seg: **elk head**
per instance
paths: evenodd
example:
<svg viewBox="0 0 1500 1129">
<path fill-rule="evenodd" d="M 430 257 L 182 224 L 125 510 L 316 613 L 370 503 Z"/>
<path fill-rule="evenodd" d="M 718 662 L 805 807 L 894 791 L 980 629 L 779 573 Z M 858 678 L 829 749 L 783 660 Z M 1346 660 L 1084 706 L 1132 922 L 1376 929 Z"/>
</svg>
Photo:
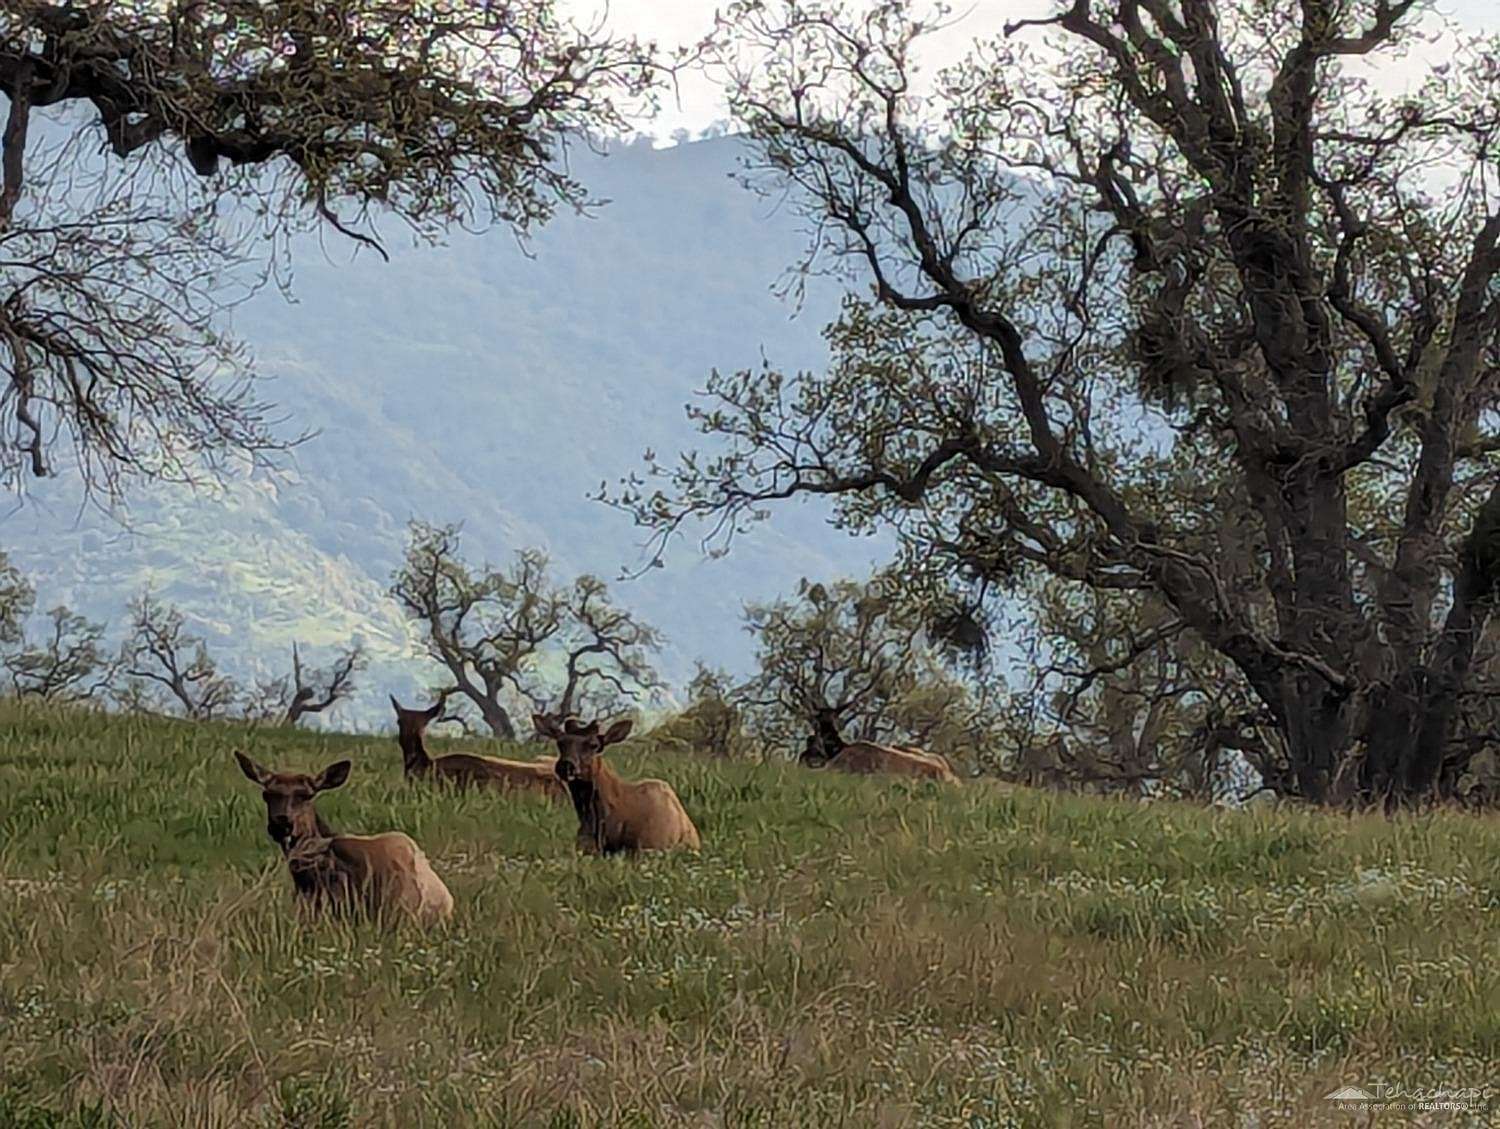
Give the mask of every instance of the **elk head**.
<svg viewBox="0 0 1500 1129">
<path fill-rule="evenodd" d="M 538 735 L 553 740 L 557 746 L 558 754 L 555 770 L 558 777 L 566 783 L 573 780 L 593 781 L 599 758 L 607 746 L 621 742 L 627 738 L 633 726 L 632 720 L 627 718 L 616 722 L 601 734 L 598 720 L 585 724 L 575 718 L 568 718 L 560 724 L 557 719 L 541 714 L 533 714 L 533 722 Z"/>
<path fill-rule="evenodd" d="M 348 759 L 331 764 L 316 776 L 306 774 L 273 772 L 258 764 L 243 753 L 236 750 L 234 755 L 246 777 L 261 787 L 267 811 L 267 834 L 285 852 L 290 852 L 299 840 L 329 834 L 313 806 L 317 793 L 339 787 L 347 780 L 352 766 Z"/>
<path fill-rule="evenodd" d="M 421 736 L 427 727 L 440 716 L 444 703 L 440 700 L 427 709 L 414 710 L 403 707 L 392 695 L 387 695 L 396 713 L 399 739 L 404 743 Z"/>
<path fill-rule="evenodd" d="M 814 708 L 813 725 L 814 732 L 809 737 L 801 758 L 807 763 L 823 763 L 838 755 L 846 743 L 839 732 L 842 707 L 819 706 Z"/>
</svg>

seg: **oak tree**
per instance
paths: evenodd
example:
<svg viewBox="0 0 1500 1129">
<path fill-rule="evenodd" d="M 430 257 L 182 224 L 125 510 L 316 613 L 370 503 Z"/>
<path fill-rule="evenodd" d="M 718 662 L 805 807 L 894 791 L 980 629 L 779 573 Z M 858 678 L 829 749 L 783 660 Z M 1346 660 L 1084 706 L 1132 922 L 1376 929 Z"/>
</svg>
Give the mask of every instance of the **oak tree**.
<svg viewBox="0 0 1500 1129">
<path fill-rule="evenodd" d="M 34 612 L 36 594 L 34 584 L 0 551 L 0 657 L 0 664 L 9 679 L 11 692 L 17 696 L 69 701 L 91 700 L 109 688 L 116 666 L 103 641 L 106 628 L 59 604 L 44 615 L 45 626 L 38 632 L 27 629 Z"/>
<path fill-rule="evenodd" d="M 170 711 L 193 720 L 206 721 L 230 715 L 239 697 L 239 686 L 220 670 L 202 637 L 192 632 L 183 611 L 163 601 L 146 589 L 131 601 L 128 634 L 122 646 L 119 665 L 123 678 L 117 693 L 117 703 L 129 710 L 156 712 Z"/>
<path fill-rule="evenodd" d="M 117 667 L 104 642 L 105 627 L 59 604 L 45 614 L 45 629 L 34 635 L 29 635 L 20 647 L 0 654 L 0 664 L 5 668 L 14 695 L 70 702 L 93 700 L 103 695 L 111 686 Z"/>
<path fill-rule="evenodd" d="M 252 719 L 295 727 L 306 716 L 323 713 L 352 696 L 356 689 L 356 676 L 366 668 L 367 660 L 363 645 L 358 643 L 339 651 L 327 668 L 304 666 L 300 646 L 294 642 L 292 648 L 292 668 L 288 674 L 258 681 L 247 696 L 244 713 Z"/>
<path fill-rule="evenodd" d="M 816 0 L 745 0 L 730 7 L 705 50 L 754 146 L 748 178 L 791 199 L 808 219 L 809 250 L 799 269 L 848 272 L 870 283 L 828 330 L 834 359 L 827 371 L 796 375 L 758 369 L 716 374 L 696 419 L 722 446 L 628 486 L 617 500 L 665 539 L 685 521 L 710 518 L 728 535 L 780 498 L 829 495 L 848 526 L 895 528 L 910 566 L 1006 584 L 1037 571 L 1069 585 L 1153 599 L 1228 668 L 1256 706 L 1243 725 L 1275 732 L 1265 784 L 1313 802 L 1409 802 L 1452 792 L 1473 750 L 1453 732 L 1477 686 L 1474 656 L 1500 593 L 1500 487 L 1493 436 L 1500 376 L 1500 36 L 1464 36 L 1412 0 L 1062 0 L 1045 17 L 987 31 L 967 60 L 931 78 L 917 73 L 915 54 L 943 11 L 895 0 L 856 13 Z M 1383 95 L 1378 68 L 1400 57 L 1421 74 L 1410 95 Z M 1183 494 L 1173 470 L 1215 479 L 1215 489 Z M 1428 32 L 1445 37 L 1440 61 L 1412 52 Z"/>
<path fill-rule="evenodd" d="M 554 583 L 546 556 L 536 549 L 519 550 L 509 568 L 470 564 L 462 558 L 460 532 L 457 526 L 437 527 L 413 522 L 404 561 L 393 578 L 391 593 L 425 634 L 428 654 L 443 667 L 448 680 L 435 691 L 444 699 L 456 695 L 475 706 L 495 737 L 516 740 L 515 708 L 562 717 L 578 713 L 602 714 L 622 699 L 636 700 L 661 686 L 651 660 L 662 644 L 659 633 L 632 613 L 615 605 L 604 582 L 586 574 L 565 585 Z"/>
</svg>

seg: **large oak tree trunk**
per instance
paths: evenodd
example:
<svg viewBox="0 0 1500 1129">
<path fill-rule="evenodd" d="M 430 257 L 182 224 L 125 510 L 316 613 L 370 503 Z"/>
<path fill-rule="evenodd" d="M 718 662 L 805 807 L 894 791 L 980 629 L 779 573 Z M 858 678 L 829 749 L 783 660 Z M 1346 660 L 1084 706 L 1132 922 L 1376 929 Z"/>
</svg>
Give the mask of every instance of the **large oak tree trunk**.
<svg viewBox="0 0 1500 1129">
<path fill-rule="evenodd" d="M 1472 676 L 1476 644 L 1486 626 L 1493 607 L 1500 551 L 1500 486 L 1492 489 L 1463 545 L 1449 610 L 1441 629 L 1426 648 L 1415 631 L 1404 636 L 1400 629 L 1411 614 L 1406 602 L 1379 610 L 1398 626 L 1386 640 L 1362 640 L 1362 647 L 1375 649 L 1373 666 L 1385 674 L 1366 685 L 1355 700 L 1334 693 L 1315 675 L 1300 673 L 1283 680 L 1284 692 L 1268 694 L 1265 679 L 1251 680 L 1280 722 L 1300 796 L 1312 802 L 1356 802 L 1399 807 L 1452 795 L 1468 751 L 1452 744 L 1460 703 Z M 1385 600 L 1417 601 L 1427 616 L 1438 595 L 1438 569 L 1428 564 L 1429 582 L 1416 591 L 1411 584 L 1387 589 Z M 1304 630 L 1301 642 L 1308 646 L 1316 641 Z M 1352 626 L 1360 621 L 1352 613 L 1346 621 Z M 1351 653 L 1361 641 L 1347 640 Z"/>
<path fill-rule="evenodd" d="M 502 740 L 514 742 L 517 738 L 517 733 L 512 719 L 505 708 L 492 700 L 482 699 L 479 704 L 483 718 L 495 736 Z"/>
</svg>

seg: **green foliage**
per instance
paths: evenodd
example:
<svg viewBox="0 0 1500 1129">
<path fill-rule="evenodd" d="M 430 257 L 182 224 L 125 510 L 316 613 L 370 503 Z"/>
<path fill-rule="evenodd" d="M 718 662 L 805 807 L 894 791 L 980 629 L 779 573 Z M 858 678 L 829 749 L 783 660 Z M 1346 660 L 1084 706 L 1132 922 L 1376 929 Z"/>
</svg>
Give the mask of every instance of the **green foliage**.
<svg viewBox="0 0 1500 1129">
<path fill-rule="evenodd" d="M 34 608 L 36 590 L 21 570 L 15 566 L 4 552 L 0 550 L 0 644 L 15 644 L 23 638 L 25 621 Z"/>
<path fill-rule="evenodd" d="M 558 16 L 554 0 L 513 0 L 501 6 L 461 1 L 441 6 L 352 2 L 333 20 L 316 7 L 246 7 L 230 3 L 142 5 L 131 0 L 96 0 L 77 13 L 46 0 L 17 0 L 0 19 L 0 59 L 6 62 L 5 92 L 13 91 L 15 60 L 33 52 L 50 65 L 42 75 L 49 102 L 77 101 L 96 114 L 119 158 L 157 143 L 182 153 L 199 176 L 212 176 L 223 162 L 234 166 L 219 190 L 237 190 L 273 209 L 312 211 L 343 231 L 333 209 L 382 203 L 427 237 L 438 239 L 449 226 L 501 221 L 523 234 L 550 217 L 558 205 L 578 206 L 589 200 L 586 190 L 569 175 L 561 150 L 572 132 L 622 132 L 629 114 L 644 109 L 661 77 L 650 49 L 629 40 L 594 37 Z M 292 185 L 254 175 L 255 166 L 279 160 L 296 172 Z"/>
<path fill-rule="evenodd" d="M 24 1085 L 16 1089 L 0 1088 L 0 1123 L 11 1129 L 109 1129 L 112 1123 L 103 1100 L 79 1103 L 66 1113 L 59 1112 L 44 1101 L 35 1100 Z M 4 1087 L 5 1081 L 0 1077 L 0 1087 Z"/>
<path fill-rule="evenodd" d="M 278 1087 L 279 1114 L 275 1124 L 281 1129 L 351 1129 L 356 1124 L 352 1116 L 353 1104 L 335 1075 L 329 1075 L 322 1078 L 287 1077 L 282 1079 Z"/>
<path fill-rule="evenodd" d="M 731 695 L 757 740 L 797 755 L 817 726 L 820 711 L 831 711 L 848 739 L 911 742 L 960 762 L 972 762 L 991 739 L 993 717 L 986 694 L 1004 689 L 997 684 L 977 688 L 959 680 L 931 640 L 932 613 L 896 573 L 888 571 L 866 581 L 838 580 L 827 584 L 801 580 L 795 598 L 746 607 L 746 626 L 757 642 L 757 674 Z"/>
<path fill-rule="evenodd" d="M 724 671 L 710 668 L 700 663 L 686 690 L 686 701 L 682 708 L 664 719 L 651 733 L 652 741 L 669 748 L 680 748 L 697 754 L 715 757 L 746 757 L 762 759 L 761 746 L 747 731 L 745 712 L 737 700 L 740 690 Z"/>
<path fill-rule="evenodd" d="M 651 662 L 663 640 L 655 629 L 612 602 L 607 585 L 588 574 L 560 586 L 551 579 L 547 555 L 536 549 L 519 550 L 510 568 L 468 564 L 460 554 L 460 531 L 457 526 L 437 527 L 413 521 L 404 561 L 393 577 L 391 593 L 425 634 L 428 654 L 445 669 L 448 681 L 435 692 L 467 698 L 498 738 L 514 739 L 517 732 L 511 716 L 517 705 L 545 713 L 601 715 L 635 702 L 661 686 Z"/>
</svg>

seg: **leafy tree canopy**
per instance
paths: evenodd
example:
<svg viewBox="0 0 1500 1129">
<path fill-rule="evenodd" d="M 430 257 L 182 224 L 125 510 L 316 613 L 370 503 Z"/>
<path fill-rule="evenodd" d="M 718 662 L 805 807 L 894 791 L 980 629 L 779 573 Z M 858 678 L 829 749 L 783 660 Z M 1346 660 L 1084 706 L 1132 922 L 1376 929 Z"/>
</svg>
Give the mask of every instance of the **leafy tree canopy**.
<svg viewBox="0 0 1500 1129">
<path fill-rule="evenodd" d="M 1256 707 L 1239 720 L 1275 734 L 1264 780 L 1277 791 L 1315 801 L 1406 801 L 1453 790 L 1469 752 L 1453 738 L 1465 701 L 1492 693 L 1473 661 L 1496 597 L 1490 545 L 1500 490 L 1491 457 L 1500 367 L 1500 40 L 1445 31 L 1451 48 L 1410 97 L 1386 98 L 1369 75 L 1436 27 L 1414 0 L 1269 4 L 1253 0 L 1074 0 L 982 39 L 967 60 L 922 83 L 913 54 L 948 9 L 892 0 L 854 14 L 820 0 L 744 0 L 727 9 L 705 51 L 757 148 L 746 175 L 767 190 L 786 191 L 808 220 L 808 253 L 796 270 L 849 272 L 870 284 L 828 331 L 835 359 L 827 372 L 792 375 L 761 369 L 715 374 L 695 417 L 717 445 L 676 465 L 653 463 L 615 498 L 664 541 L 686 520 L 709 518 L 726 537 L 793 495 L 831 495 L 850 528 L 896 528 L 911 572 L 1000 587 L 1039 572 L 1078 589 L 1154 600 L 1232 672 Z"/>
</svg>

